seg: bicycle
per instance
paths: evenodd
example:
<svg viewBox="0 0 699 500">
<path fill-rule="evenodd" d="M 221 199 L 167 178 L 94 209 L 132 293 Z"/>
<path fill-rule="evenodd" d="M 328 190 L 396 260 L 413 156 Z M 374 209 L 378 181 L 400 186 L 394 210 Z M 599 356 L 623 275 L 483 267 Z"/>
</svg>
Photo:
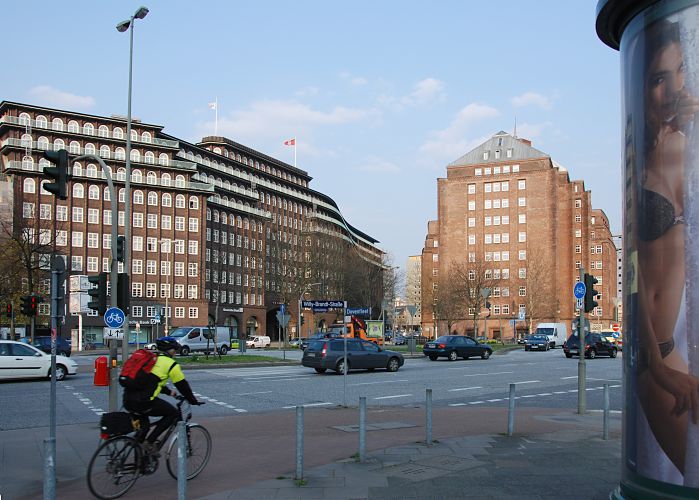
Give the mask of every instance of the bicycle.
<svg viewBox="0 0 699 500">
<path fill-rule="evenodd" d="M 115 499 L 125 494 L 133 485 L 140 476 L 153 474 L 157 470 L 159 463 L 159 456 L 148 455 L 144 447 L 145 434 L 139 429 L 133 429 L 129 432 L 110 437 L 100 444 L 92 457 L 88 466 L 87 479 L 89 490 L 96 497 L 102 499 Z M 166 431 L 157 445 L 158 452 L 167 445 L 165 456 L 168 473 L 177 480 L 178 464 L 177 423 L 184 420 L 186 424 L 187 443 L 186 460 L 187 480 L 191 480 L 201 473 L 207 464 L 211 454 L 211 436 L 207 429 L 199 424 L 189 422 L 192 416 L 191 405 L 180 395 L 177 405 L 178 417 Z M 133 422 L 138 420 L 138 414 L 128 413 Z"/>
</svg>

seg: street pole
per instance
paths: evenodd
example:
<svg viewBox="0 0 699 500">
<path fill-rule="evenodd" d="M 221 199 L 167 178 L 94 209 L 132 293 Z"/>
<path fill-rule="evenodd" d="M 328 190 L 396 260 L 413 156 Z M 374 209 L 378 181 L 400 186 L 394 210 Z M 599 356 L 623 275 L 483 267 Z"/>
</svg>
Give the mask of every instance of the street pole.
<svg viewBox="0 0 699 500">
<path fill-rule="evenodd" d="M 347 344 L 347 334 L 346 317 L 347 301 L 344 301 L 343 310 L 343 340 L 344 350 L 343 357 L 344 355 L 343 372 L 343 407 L 347 407 L 347 382 L 348 362 L 347 355 L 348 357 Z"/>
<path fill-rule="evenodd" d="M 585 319 L 584 304 L 580 309 L 580 313 L 578 325 L 579 352 L 578 375 L 578 413 L 584 416 L 586 407 L 585 380 L 586 376 L 585 353 L 585 338 L 584 325 Z M 579 272 L 580 282 L 584 282 L 584 276 L 585 272 L 584 267 L 581 266 Z"/>
</svg>

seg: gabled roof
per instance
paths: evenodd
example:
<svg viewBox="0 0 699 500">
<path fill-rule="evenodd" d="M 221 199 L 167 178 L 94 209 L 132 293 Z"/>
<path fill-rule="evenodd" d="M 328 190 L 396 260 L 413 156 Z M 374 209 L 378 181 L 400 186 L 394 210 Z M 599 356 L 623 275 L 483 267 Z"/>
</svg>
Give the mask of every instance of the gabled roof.
<svg viewBox="0 0 699 500">
<path fill-rule="evenodd" d="M 549 157 L 549 155 L 532 147 L 528 141 L 514 137 L 503 131 L 499 131 L 484 143 L 449 164 L 448 167 L 492 163 L 493 161 L 512 162 L 523 160 Z M 508 149 L 512 149 L 512 153 L 511 157 L 507 157 L 506 153 Z M 500 158 L 496 159 L 495 155 L 495 151 L 500 151 Z M 488 158 L 484 160 L 484 154 L 487 150 L 489 153 Z"/>
</svg>

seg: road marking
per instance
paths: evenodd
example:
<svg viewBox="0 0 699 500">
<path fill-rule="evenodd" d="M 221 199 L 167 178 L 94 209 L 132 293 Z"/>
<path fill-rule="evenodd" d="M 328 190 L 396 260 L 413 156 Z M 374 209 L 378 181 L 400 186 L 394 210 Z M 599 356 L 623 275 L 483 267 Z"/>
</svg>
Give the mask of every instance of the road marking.
<svg viewBox="0 0 699 500">
<path fill-rule="evenodd" d="M 509 374 L 514 373 L 511 371 L 505 371 L 501 372 L 484 373 L 466 374 L 462 375 L 466 377 L 473 376 L 483 376 L 492 375 Z M 448 370 L 460 370 L 469 369 L 469 367 L 463 367 L 459 368 L 448 368 Z"/>
<path fill-rule="evenodd" d="M 542 393 L 538 394 L 538 396 L 550 396 L 553 394 L 551 393 Z"/>
<path fill-rule="evenodd" d="M 526 395 L 520 396 L 523 398 L 530 398 L 538 396 L 535 394 L 531 394 L 533 395 Z"/>
<path fill-rule="evenodd" d="M 577 376 L 568 376 L 566 377 L 561 377 L 561 380 L 572 379 L 576 379 L 579 377 Z"/>
<path fill-rule="evenodd" d="M 448 406 L 452 407 L 465 406 L 468 404 L 466 403 L 455 403 L 453 404 L 449 404 Z"/>
<path fill-rule="evenodd" d="M 531 381 L 527 381 L 513 382 L 516 384 L 523 384 L 536 383 L 540 383 L 540 381 L 538 380 L 529 380 Z"/>
<path fill-rule="evenodd" d="M 274 391 L 261 391 L 257 392 L 251 392 L 238 394 L 237 396 L 243 396 L 261 394 L 271 393 Z"/>
<path fill-rule="evenodd" d="M 362 383 L 350 384 L 353 386 L 372 385 L 376 384 L 395 383 L 405 382 L 409 382 L 409 380 L 405 379 L 402 379 L 398 380 L 381 381 L 375 382 L 366 382 Z"/>
<path fill-rule="evenodd" d="M 587 380 L 596 381 L 602 381 L 615 382 L 620 383 L 621 381 L 622 380 L 611 379 L 593 378 L 587 378 Z"/>
<path fill-rule="evenodd" d="M 474 402 L 470 402 L 468 403 L 472 405 L 481 404 L 485 403 L 485 401 L 484 401 L 472 401 Z"/>
<path fill-rule="evenodd" d="M 298 407 L 296 406 L 308 407 L 325 406 L 329 405 L 333 405 L 333 403 L 327 402 L 323 402 L 319 403 L 311 403 L 300 405 L 294 405 L 281 407 L 284 409 L 290 409 Z"/>
<path fill-rule="evenodd" d="M 596 409 L 592 409 L 594 410 L 588 410 L 586 411 L 597 413 L 603 413 L 604 410 Z M 620 410 L 610 410 L 610 413 L 613 414 L 622 414 L 622 411 Z"/>
<path fill-rule="evenodd" d="M 572 389 L 567 391 L 569 393 L 576 393 L 579 391 L 576 389 Z"/>
<path fill-rule="evenodd" d="M 450 389 L 449 392 L 453 392 L 469 390 L 482 389 L 482 387 L 480 386 L 476 386 L 474 387 L 470 387 L 458 388 Z"/>
<path fill-rule="evenodd" d="M 260 379 L 245 379 L 245 382 L 250 383 L 260 383 L 272 381 L 284 381 L 301 380 L 305 380 L 316 375 L 309 375 L 307 376 L 287 377 Z"/>
<path fill-rule="evenodd" d="M 403 394 L 399 395 L 397 395 L 378 397 L 372 399 L 376 400 L 391 399 L 396 398 L 409 397 L 414 396 L 411 394 Z"/>
<path fill-rule="evenodd" d="M 214 399 L 196 392 L 192 393 L 199 399 L 222 406 L 226 408 L 231 409 L 239 413 L 244 413 L 248 410 L 237 408 L 231 404 Z"/>
<path fill-rule="evenodd" d="M 554 391 L 553 395 L 554 394 L 558 394 L 557 395 L 563 394 L 567 394 L 567 391 Z"/>
<path fill-rule="evenodd" d="M 501 398 L 497 399 L 492 399 L 486 400 L 489 402 L 496 402 L 503 401 L 503 399 Z"/>
</svg>

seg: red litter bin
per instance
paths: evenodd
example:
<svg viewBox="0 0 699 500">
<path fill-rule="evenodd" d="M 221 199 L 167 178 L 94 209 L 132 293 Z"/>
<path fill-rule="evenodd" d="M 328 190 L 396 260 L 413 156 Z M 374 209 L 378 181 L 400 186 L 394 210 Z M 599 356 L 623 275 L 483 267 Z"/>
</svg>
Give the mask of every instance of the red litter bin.
<svg viewBox="0 0 699 500">
<path fill-rule="evenodd" d="M 109 386 L 108 362 L 107 357 L 103 356 L 96 357 L 94 368 L 94 382 L 93 382 L 95 386 Z"/>
</svg>

